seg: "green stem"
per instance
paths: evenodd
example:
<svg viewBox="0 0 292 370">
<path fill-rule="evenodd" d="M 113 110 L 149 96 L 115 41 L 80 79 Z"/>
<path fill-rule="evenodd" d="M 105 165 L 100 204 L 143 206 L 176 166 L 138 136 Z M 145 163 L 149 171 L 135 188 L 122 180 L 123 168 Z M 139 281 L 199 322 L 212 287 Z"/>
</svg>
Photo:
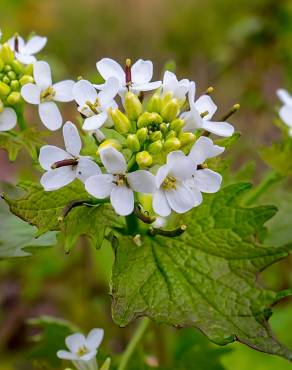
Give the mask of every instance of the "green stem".
<svg viewBox="0 0 292 370">
<path fill-rule="evenodd" d="M 130 341 L 126 349 L 121 358 L 121 360 L 117 370 L 125 370 L 127 367 L 128 363 L 136 348 L 139 343 L 140 342 L 150 323 L 150 319 L 146 317 L 146 318 L 142 319 L 139 324 L 136 331 Z"/>
<path fill-rule="evenodd" d="M 137 218 L 133 212 L 132 214 L 131 214 L 127 216 L 126 217 L 127 230 L 130 236 L 131 235 L 137 234 L 138 230 L 138 222 Z"/>
<path fill-rule="evenodd" d="M 27 125 L 26 121 L 24 117 L 23 110 L 23 106 L 19 107 L 17 107 L 16 106 L 15 111 L 17 115 L 17 122 L 19 127 L 21 131 L 23 131 L 27 129 Z"/>
<path fill-rule="evenodd" d="M 283 175 L 273 171 L 268 173 L 254 190 L 250 192 L 248 196 L 246 197 L 244 201 L 244 205 L 247 206 L 252 205 L 261 195 L 267 191 L 267 189 L 275 183 L 280 181 L 283 179 Z"/>
</svg>

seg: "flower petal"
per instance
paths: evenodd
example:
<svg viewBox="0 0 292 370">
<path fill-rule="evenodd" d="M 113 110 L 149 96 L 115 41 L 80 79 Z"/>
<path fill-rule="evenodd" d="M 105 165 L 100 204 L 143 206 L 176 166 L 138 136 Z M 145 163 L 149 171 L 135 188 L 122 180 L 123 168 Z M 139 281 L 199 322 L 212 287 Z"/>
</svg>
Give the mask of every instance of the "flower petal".
<svg viewBox="0 0 292 370">
<path fill-rule="evenodd" d="M 66 345 L 71 352 L 76 353 L 80 347 L 86 346 L 86 340 L 84 335 L 80 333 L 76 333 L 66 337 L 65 341 Z"/>
<path fill-rule="evenodd" d="M 205 114 L 203 120 L 210 120 L 216 112 L 217 108 L 216 104 L 213 102 L 212 98 L 208 95 L 202 95 L 201 97 L 197 99 L 195 103 L 195 107 L 200 114 L 205 113 L 203 112 L 208 112 L 208 113 L 206 116 Z"/>
<path fill-rule="evenodd" d="M 99 61 L 96 64 L 97 69 L 101 76 L 106 80 L 111 77 L 114 77 L 118 79 L 121 85 L 125 85 L 125 73 L 123 69 L 117 62 L 112 59 L 108 58 L 104 58 Z"/>
<path fill-rule="evenodd" d="M 146 193 L 153 193 L 155 189 L 155 176 L 151 173 L 149 171 L 143 170 L 138 170 L 127 174 L 127 179 L 131 189 L 137 192 Z"/>
<path fill-rule="evenodd" d="M 139 59 L 133 64 L 131 68 L 132 78 L 132 82 L 135 84 L 143 84 L 147 83 L 152 79 L 153 73 L 153 63 L 149 60 L 145 60 Z"/>
<path fill-rule="evenodd" d="M 112 189 L 111 193 L 110 198 L 111 203 L 116 213 L 122 216 L 126 216 L 132 213 L 134 209 L 134 194 L 132 190 L 126 186 L 117 186 Z"/>
<path fill-rule="evenodd" d="M 114 182 L 114 178 L 112 175 L 108 174 L 102 174 L 98 175 L 90 176 L 85 182 L 85 188 L 88 193 L 96 198 L 101 199 L 103 199 L 109 197 L 112 190 L 115 185 L 114 186 L 113 180 Z"/>
<path fill-rule="evenodd" d="M 80 136 L 77 128 L 72 122 L 68 121 L 67 121 L 63 127 L 63 135 L 64 139 L 65 147 L 68 153 L 69 153 L 73 156 L 78 156 L 81 150 L 82 144 Z"/>
<path fill-rule="evenodd" d="M 86 369 L 95 370 L 97 369 L 96 361 L 95 357 L 96 357 L 97 352 L 98 351 L 94 350 L 80 357 L 80 363 L 82 360 L 83 364 L 85 362 L 89 363 L 88 362 L 92 360 L 94 361 L 92 365 L 91 362 L 87 368 L 86 366 Z M 79 366 L 80 370 L 84 368 L 80 367 Z M 78 367 L 77 368 L 78 370 Z"/>
<path fill-rule="evenodd" d="M 88 158 L 84 157 L 80 157 L 78 162 L 77 169 L 77 178 L 79 178 L 82 182 L 86 183 L 85 182 L 89 177 L 100 174 L 102 172 L 101 171 L 98 165 L 92 160 Z"/>
<path fill-rule="evenodd" d="M 176 151 L 170 152 L 167 156 L 167 165 L 171 166 L 177 159 L 181 158 L 185 158 L 185 154 L 182 151 L 178 150 Z"/>
<path fill-rule="evenodd" d="M 43 123 L 49 130 L 54 131 L 59 130 L 57 129 L 61 128 L 63 122 L 61 114 L 58 107 L 57 106 L 54 102 L 45 102 L 39 104 L 39 113 L 41 120 Z"/>
<path fill-rule="evenodd" d="M 191 81 L 189 85 L 189 91 L 188 93 L 189 103 L 191 110 L 194 109 L 195 109 L 195 97 L 196 89 L 196 85 L 194 81 Z"/>
<path fill-rule="evenodd" d="M 85 106 L 87 101 L 88 101 L 93 104 L 96 102 L 98 96 L 96 90 L 92 84 L 89 81 L 85 80 L 81 80 L 77 82 L 76 82 L 73 87 L 73 96 L 76 101 L 81 108 Z"/>
<path fill-rule="evenodd" d="M 169 172 L 170 168 L 170 166 L 166 165 L 162 165 L 158 170 L 156 174 L 155 181 L 156 187 L 159 189 L 161 185 L 167 176 Z"/>
<path fill-rule="evenodd" d="M 165 193 L 161 190 L 158 190 L 154 193 L 153 198 L 153 204 L 152 204 L 154 212 L 159 215 L 163 217 L 166 217 L 171 213 L 171 209 L 168 203 Z"/>
<path fill-rule="evenodd" d="M 87 348 L 91 351 L 96 350 L 100 345 L 103 339 L 104 333 L 104 329 L 94 328 L 89 333 L 86 339 L 86 344 Z"/>
<path fill-rule="evenodd" d="M 16 125 L 17 121 L 17 116 L 15 112 L 12 108 L 3 108 L 5 109 L 1 112 L 0 113 L 0 131 L 7 131 L 12 129 Z"/>
<path fill-rule="evenodd" d="M 131 87 L 131 90 L 138 92 L 141 91 L 149 91 L 154 90 L 160 87 L 162 83 L 161 81 L 153 81 L 155 82 L 151 82 L 143 84 L 136 84 Z"/>
<path fill-rule="evenodd" d="M 69 360 L 74 360 L 78 359 L 78 356 L 75 354 L 68 351 L 63 350 L 59 350 L 57 353 L 57 357 L 60 359 Z"/>
<path fill-rule="evenodd" d="M 279 111 L 279 115 L 281 119 L 282 119 L 284 123 L 291 127 L 292 127 L 292 106 L 286 105 L 284 105 Z"/>
<path fill-rule="evenodd" d="M 204 121 L 203 119 L 203 128 L 208 131 L 219 136 L 226 137 L 231 137 L 234 132 L 234 127 L 230 124 L 226 122 L 218 122 Z"/>
<path fill-rule="evenodd" d="M 191 190 L 186 186 L 182 184 L 178 185 L 175 190 L 169 190 L 165 192 L 166 197 L 168 202 L 170 206 L 175 212 L 180 213 L 184 213 L 188 211 L 194 207 L 195 205 L 195 201 L 194 196 Z"/>
<path fill-rule="evenodd" d="M 82 127 L 84 130 L 89 131 L 95 130 L 102 127 L 106 120 L 108 116 L 106 112 L 103 112 L 96 115 L 86 118 Z"/>
<path fill-rule="evenodd" d="M 196 167 L 192 161 L 187 157 L 182 157 L 180 158 L 179 158 L 171 164 L 169 172 L 172 175 L 177 179 L 183 181 L 188 179 L 192 176 L 196 169 Z"/>
<path fill-rule="evenodd" d="M 75 84 L 75 81 L 71 80 L 63 80 L 65 81 L 61 81 L 53 85 L 53 88 L 55 92 L 54 99 L 56 101 L 65 102 L 69 102 L 73 100 L 73 88 Z"/>
<path fill-rule="evenodd" d="M 112 174 L 125 174 L 127 169 L 127 166 L 126 161 L 122 153 L 119 152 L 119 151 L 112 147 L 107 147 L 100 150 L 100 156 L 101 160 L 107 171 L 108 172 Z"/>
<path fill-rule="evenodd" d="M 163 78 L 162 87 L 163 85 L 163 94 L 169 92 L 167 91 L 172 91 L 172 92 L 176 90 L 178 86 L 178 80 L 176 76 L 173 72 L 167 71 L 165 71 Z"/>
<path fill-rule="evenodd" d="M 193 144 L 193 145 L 190 152 L 188 156 L 190 159 L 198 165 L 204 163 L 206 159 L 215 157 L 216 156 L 224 152 L 225 148 L 217 145 L 214 145 L 213 141 L 209 138 L 202 136 Z"/>
<path fill-rule="evenodd" d="M 38 104 L 40 103 L 40 99 L 41 91 L 38 86 L 32 83 L 27 83 L 29 84 L 25 84 L 21 89 L 21 94 L 25 101 L 31 104 Z"/>
<path fill-rule="evenodd" d="M 292 97 L 287 90 L 283 89 L 278 89 L 276 93 L 277 93 L 278 98 L 282 101 L 282 103 L 286 105 L 291 105 L 292 107 Z"/>
<path fill-rule="evenodd" d="M 33 68 L 33 73 L 35 82 L 38 87 L 42 90 L 46 89 L 52 85 L 51 69 L 48 63 L 43 61 L 38 61 L 34 63 Z"/>
<path fill-rule="evenodd" d="M 17 60 L 23 64 L 28 65 L 28 64 L 32 64 L 36 62 L 36 58 L 32 55 L 24 54 L 16 52 L 15 51 L 15 56 Z"/>
<path fill-rule="evenodd" d="M 46 191 L 51 191 L 56 190 L 65 186 L 72 182 L 76 177 L 76 169 L 71 166 L 64 166 L 66 167 L 62 167 L 55 169 L 51 170 L 45 173 L 42 177 L 40 181 L 41 185 L 43 186 Z"/>
<path fill-rule="evenodd" d="M 46 37 L 34 36 L 33 37 L 29 39 L 25 46 L 21 49 L 21 52 L 27 54 L 35 54 L 39 52 L 39 51 L 43 49 L 47 42 L 47 38 Z"/>
<path fill-rule="evenodd" d="M 118 93 L 120 84 L 116 77 L 111 77 L 109 78 L 108 78 L 104 85 L 103 89 L 98 93 L 98 97 L 100 104 L 102 107 L 106 106 L 109 102 L 113 100 L 113 99 L 117 94 Z"/>
<path fill-rule="evenodd" d="M 18 40 L 18 50 L 21 51 L 25 45 L 25 41 L 24 40 L 21 36 L 17 36 Z M 14 36 L 7 41 L 7 42 L 10 47 L 14 52 L 15 50 L 15 36 Z"/>
<path fill-rule="evenodd" d="M 44 145 L 46 146 L 41 147 L 39 157 L 39 162 L 42 168 L 46 170 L 51 170 L 51 166 L 55 163 L 62 160 L 73 158 L 65 151 L 55 146 L 48 145 Z"/>
<path fill-rule="evenodd" d="M 182 120 L 183 118 L 185 122 L 183 129 L 184 132 L 192 132 L 196 130 L 196 129 L 200 129 L 203 127 L 204 123 L 204 122 L 198 111 L 197 112 L 196 108 L 192 108 L 192 110 L 187 112 L 184 112 L 181 116 Z"/>
<path fill-rule="evenodd" d="M 207 193 L 213 193 L 217 192 L 220 188 L 222 180 L 222 176 L 218 173 L 209 169 L 207 169 L 197 170 L 193 177 L 195 186 L 201 191 Z"/>
</svg>

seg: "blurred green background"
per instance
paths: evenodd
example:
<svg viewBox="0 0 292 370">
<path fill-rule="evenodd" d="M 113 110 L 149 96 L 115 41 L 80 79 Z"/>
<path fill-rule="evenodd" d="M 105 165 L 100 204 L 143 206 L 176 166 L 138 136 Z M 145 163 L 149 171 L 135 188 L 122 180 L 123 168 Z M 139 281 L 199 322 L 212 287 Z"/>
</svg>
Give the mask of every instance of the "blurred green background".
<svg viewBox="0 0 292 370">
<path fill-rule="evenodd" d="M 257 148 L 271 143 L 279 139 L 279 132 L 273 124 L 279 104 L 275 94 L 276 88 L 283 87 L 292 89 L 292 1 L 284 0 L 120 0 L 0 0 L 0 23 L 4 40 L 16 32 L 25 37 L 32 32 L 48 36 L 48 44 L 39 57 L 49 61 L 53 67 L 55 79 L 81 76 L 92 79 L 97 78 L 95 62 L 102 57 L 111 57 L 122 63 L 128 57 L 154 60 L 155 76 L 160 78 L 160 72 L 166 62 L 175 61 L 178 77 L 194 79 L 197 83 L 199 93 L 213 85 L 215 89 L 214 97 L 222 113 L 235 103 L 240 102 L 242 109 L 230 120 L 242 134 L 241 142 L 232 149 L 235 158 L 233 166 L 237 168 L 253 160 L 256 164 L 242 171 L 240 179 L 257 180 L 266 167 L 258 157 Z M 31 345 L 29 338 L 34 332 L 26 323 L 26 319 L 43 314 L 55 315 L 70 320 L 86 331 L 95 326 L 105 327 L 106 339 L 103 349 L 106 353 L 119 353 L 127 343 L 135 324 L 126 329 L 119 329 L 112 323 L 110 315 L 110 299 L 107 294 L 110 265 L 113 257 L 109 248 L 105 246 L 99 253 L 84 243 L 67 257 L 60 246 L 54 249 L 45 249 L 33 258 L 10 262 L 0 262 L 0 369 L 46 369 L 46 365 L 32 364 L 26 354 Z M 172 351 L 168 338 L 178 341 L 184 341 L 186 336 L 193 335 L 198 347 L 198 354 L 191 370 L 222 369 L 217 363 L 212 368 L 199 354 L 207 345 L 201 335 L 154 326 L 146 340 L 146 352 L 157 357 L 162 362 L 170 362 L 168 353 Z M 239 344 L 233 344 L 229 353 L 224 350 L 219 362 L 229 370 L 287 370 L 291 365 L 283 360 L 253 351 Z M 267 202 L 285 207 L 271 224 L 281 241 L 292 242 L 292 236 L 289 224 L 292 212 L 291 199 L 285 200 L 292 184 L 287 183 L 274 189 L 266 197 Z M 24 153 L 16 164 L 9 164 L 5 152 L 0 152 L 1 181 L 15 182 L 20 177 L 15 173 L 17 167 L 21 178 L 26 178 L 32 169 Z M 276 289 L 287 288 L 291 283 L 291 260 L 278 264 L 263 275 L 263 282 L 268 286 Z M 287 345 L 292 345 L 291 328 L 291 307 L 284 301 L 277 309 L 272 321 L 275 331 Z M 74 120 L 74 113 L 70 109 L 63 114 L 68 119 Z M 35 118 L 33 111 L 27 114 Z"/>
</svg>

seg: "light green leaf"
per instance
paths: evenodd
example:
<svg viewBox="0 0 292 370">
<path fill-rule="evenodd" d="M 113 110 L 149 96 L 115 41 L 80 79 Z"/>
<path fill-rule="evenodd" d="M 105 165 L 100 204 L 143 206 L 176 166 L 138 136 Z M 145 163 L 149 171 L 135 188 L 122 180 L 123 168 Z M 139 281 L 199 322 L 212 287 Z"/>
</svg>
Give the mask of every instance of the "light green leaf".
<svg viewBox="0 0 292 370">
<path fill-rule="evenodd" d="M 260 154 L 261 157 L 266 164 L 282 175 L 292 175 L 292 139 L 289 138 L 282 142 L 273 144 L 271 147 L 266 147 L 261 149 Z"/>
<path fill-rule="evenodd" d="M 120 236 L 116 251 L 116 257 L 112 276 L 113 318 L 121 326 L 125 326 L 137 317 L 146 315 L 158 322 L 178 326 L 193 326 L 198 328 L 217 344 L 224 345 L 236 340 L 259 350 L 292 359 L 292 353 L 277 341 L 273 336 L 268 325 L 268 319 L 271 314 L 271 306 L 279 300 L 282 295 L 262 288 L 256 281 L 257 274 L 271 264 L 287 256 L 288 252 L 285 248 L 267 247 L 260 244 L 257 236 L 262 231 L 264 223 L 277 212 L 274 206 L 262 206 L 254 208 L 243 208 L 238 205 L 238 197 L 250 188 L 250 184 L 236 184 L 225 188 L 216 194 L 206 196 L 202 205 L 191 212 L 185 221 L 189 228 L 182 236 L 174 238 L 142 236 L 142 244 L 139 248 L 130 237 Z"/>
</svg>

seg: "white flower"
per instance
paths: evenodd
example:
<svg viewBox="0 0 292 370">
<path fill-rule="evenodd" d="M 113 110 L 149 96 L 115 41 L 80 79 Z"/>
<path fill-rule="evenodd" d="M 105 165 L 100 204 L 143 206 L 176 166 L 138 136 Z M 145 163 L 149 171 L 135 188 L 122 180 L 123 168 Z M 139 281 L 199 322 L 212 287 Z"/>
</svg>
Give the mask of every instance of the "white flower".
<svg viewBox="0 0 292 370">
<path fill-rule="evenodd" d="M 185 156 L 183 152 L 179 151 L 175 151 L 168 154 L 167 159 L 167 163 L 158 169 L 155 180 L 157 188 L 153 196 L 153 210 L 159 215 L 163 217 L 168 216 L 171 212 L 173 210 L 178 213 L 185 213 L 198 204 L 198 202 L 187 183 L 194 173 L 196 168 L 191 160 Z"/>
<path fill-rule="evenodd" d="M 98 93 L 93 85 L 89 81 L 85 80 L 81 80 L 76 83 L 73 88 L 73 94 L 74 98 L 79 105 L 78 110 L 81 114 L 88 118 L 85 119 L 82 129 L 89 131 L 96 130 L 100 128 L 104 125 L 108 118 L 108 108 L 117 108 L 117 103 L 113 100 L 117 93 L 119 88 L 119 82 L 114 78 L 109 78 L 104 85 L 102 90 Z"/>
<path fill-rule="evenodd" d="M 90 331 L 86 338 L 82 333 L 76 333 L 65 338 L 65 343 L 69 350 L 59 350 L 57 353 L 58 358 L 72 361 L 78 370 L 97 370 L 98 368 L 96 358 L 97 351 L 102 341 L 104 334 L 103 329 L 99 329 L 95 328 Z"/>
<path fill-rule="evenodd" d="M 57 147 L 49 145 L 43 146 L 40 151 L 39 160 L 40 164 L 47 172 L 42 176 L 41 183 L 45 190 L 48 191 L 56 190 L 67 185 L 77 178 L 84 182 L 85 182 L 87 178 L 93 175 L 101 173 L 99 166 L 94 161 L 87 157 L 80 156 L 80 154 L 82 143 L 77 129 L 75 125 L 68 121 L 63 127 L 63 134 L 66 151 Z"/>
<path fill-rule="evenodd" d="M 213 144 L 212 139 L 202 136 L 195 142 L 188 156 L 189 159 L 195 164 L 197 168 L 193 175 L 191 179 L 187 180 L 187 184 L 192 190 L 197 200 L 200 200 L 199 205 L 202 201 L 202 197 L 201 192 L 209 193 L 213 193 L 217 192 L 220 188 L 222 180 L 222 176 L 218 173 L 207 168 L 200 168 L 199 165 L 203 164 L 206 159 L 212 158 L 219 155 L 224 152 L 225 148 Z"/>
<path fill-rule="evenodd" d="M 11 48 L 15 53 L 15 56 L 21 63 L 26 64 L 31 64 L 37 61 L 34 55 L 44 48 L 47 42 L 47 38 L 46 37 L 34 36 L 28 40 L 26 44 L 23 38 L 19 36 L 15 36 L 8 40 L 8 43 Z"/>
<path fill-rule="evenodd" d="M 110 77 L 115 77 L 119 82 L 119 93 L 122 97 L 127 90 L 128 87 L 132 92 L 148 91 L 158 89 L 161 85 L 161 81 L 150 82 L 153 76 L 153 63 L 149 60 L 144 60 L 140 59 L 136 61 L 133 65 L 128 67 L 129 69 L 129 73 L 127 77 L 125 70 L 115 61 L 109 58 L 104 58 L 97 62 L 96 66 L 98 71 L 106 82 Z M 95 85 L 96 88 L 100 89 L 104 85 Z"/>
<path fill-rule="evenodd" d="M 187 132 L 191 131 L 191 132 L 197 129 L 203 129 L 219 136 L 228 137 L 232 135 L 234 131 L 233 126 L 226 122 L 216 122 L 210 121 L 217 109 L 217 107 L 209 95 L 203 95 L 195 101 L 195 96 L 196 86 L 194 82 L 191 81 L 189 91 L 189 99 L 190 111 L 184 112 L 181 116 L 185 121 L 185 125 L 183 130 Z M 200 116 L 203 115 L 203 117 Z"/>
<path fill-rule="evenodd" d="M 27 103 L 38 105 L 39 113 L 41 120 L 46 127 L 51 130 L 54 131 L 60 128 L 63 122 L 61 114 L 58 107 L 54 101 L 63 102 L 68 102 L 73 100 L 72 90 L 75 82 L 72 80 L 65 80 L 52 85 L 51 70 L 49 64 L 43 61 L 37 61 L 34 65 L 33 72 L 35 84 L 29 83 L 23 86 L 21 90 L 21 94 Z"/>
<path fill-rule="evenodd" d="M 189 89 L 190 83 L 191 82 L 187 79 L 183 79 L 179 81 L 178 80 L 175 74 L 169 71 L 165 71 L 162 84 L 162 93 L 163 95 L 169 93 L 167 92 L 172 92 L 172 97 L 180 100 L 184 100 L 187 93 Z"/>
<path fill-rule="evenodd" d="M 12 108 L 4 108 L 0 114 L 0 132 L 2 131 L 6 131 L 10 130 L 16 125 L 17 121 L 17 116 L 15 112 Z"/>
<path fill-rule="evenodd" d="M 292 97 L 287 91 L 283 89 L 280 89 L 276 91 L 279 98 L 282 102 L 284 104 L 279 111 L 279 115 L 280 117 L 283 121 L 289 128 L 289 134 L 292 138 Z"/>
<path fill-rule="evenodd" d="M 110 197 L 111 203 L 117 214 L 124 216 L 131 214 L 134 208 L 134 191 L 144 193 L 153 193 L 155 186 L 155 177 L 149 171 L 143 170 L 138 170 L 127 174 L 127 163 L 122 153 L 111 147 L 106 147 L 100 151 L 100 157 L 102 162 L 108 173 L 89 177 L 84 185 L 89 194 L 97 198 L 105 198 Z"/>
</svg>

